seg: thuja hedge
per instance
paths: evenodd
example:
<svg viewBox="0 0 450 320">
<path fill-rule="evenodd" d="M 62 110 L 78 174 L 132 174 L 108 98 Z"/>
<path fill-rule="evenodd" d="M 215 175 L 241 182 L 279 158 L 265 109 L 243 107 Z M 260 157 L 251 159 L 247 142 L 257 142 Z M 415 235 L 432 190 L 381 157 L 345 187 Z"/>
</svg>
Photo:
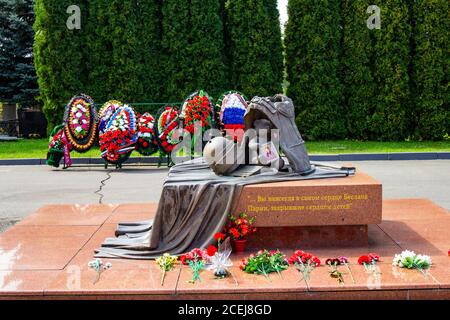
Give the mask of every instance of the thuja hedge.
<svg viewBox="0 0 450 320">
<path fill-rule="evenodd" d="M 412 78 L 413 82 L 412 95 L 413 104 L 410 115 L 413 138 L 432 140 L 440 139 L 449 132 L 450 124 L 449 93 L 448 89 L 449 81 L 449 41 L 448 32 L 449 28 L 448 9 L 448 0 L 416 0 L 412 10 L 414 55 L 412 62 Z"/>
<path fill-rule="evenodd" d="M 61 121 L 64 105 L 70 97 L 80 92 L 89 93 L 98 103 L 114 98 L 126 101 L 150 102 L 181 101 L 191 91 L 203 87 L 214 97 L 227 89 L 237 89 L 249 96 L 274 94 L 281 91 L 284 73 L 281 36 L 276 0 L 158 0 L 150 1 L 128 0 L 78 0 L 82 15 L 81 30 L 67 30 L 67 7 L 74 4 L 67 0 L 35 0 L 35 67 L 39 78 L 40 98 L 51 127 Z M 448 84 L 448 2 L 444 0 L 372 0 L 290 0 L 288 9 L 290 17 L 285 34 L 285 64 L 289 86 L 287 92 L 298 107 L 297 123 L 308 139 L 355 138 L 365 140 L 441 139 L 448 134 L 450 123 Z M 366 25 L 368 6 L 373 4 L 381 8 L 381 30 L 369 30 Z"/>
<path fill-rule="evenodd" d="M 276 6 L 277 0 L 227 0 L 225 4 L 225 22 L 226 48 L 231 84 L 233 88 L 241 91 L 251 97 L 255 95 L 264 96 L 273 94 L 282 90 L 281 86 L 283 79 L 281 30 L 280 32 L 279 14 Z"/>
<path fill-rule="evenodd" d="M 302 132 L 310 139 L 341 138 L 345 136 L 345 116 L 342 95 L 342 86 L 339 76 L 339 57 L 341 37 L 339 6 L 339 1 L 295 0 L 290 0 L 288 7 L 289 20 L 285 32 L 286 58 L 289 85 L 288 94 L 299 108 L 297 123 Z"/>
<path fill-rule="evenodd" d="M 443 139 L 449 134 L 450 120 L 448 85 L 448 62 L 448 0 L 394 0 L 390 1 L 372 0 L 345 0 L 339 1 L 289 0 L 289 18 L 285 39 L 288 80 L 290 85 L 287 91 L 299 108 L 297 123 L 308 139 L 316 139 L 344 137 L 355 139 L 372 140 Z M 366 11 L 370 5 L 378 5 L 381 10 L 381 29 L 370 30 L 366 24 L 369 15 Z"/>
<path fill-rule="evenodd" d="M 55 125 L 60 123 L 63 115 L 64 109 L 61 105 L 77 92 L 82 92 L 86 87 L 88 75 L 85 62 L 86 42 L 86 35 L 84 29 L 78 30 L 69 30 L 66 26 L 67 15 L 66 10 L 74 2 L 70 0 L 36 0 L 35 5 L 35 12 L 36 18 L 34 28 L 35 32 L 34 55 L 36 72 L 38 76 L 38 83 L 40 91 L 40 99 L 44 107 L 43 109 L 48 121 L 50 130 Z M 78 2 L 81 12 L 86 13 L 87 0 Z M 85 18 L 85 13 L 82 18 Z"/>
<path fill-rule="evenodd" d="M 238 89 L 249 95 L 269 95 L 281 90 L 283 71 L 281 36 L 276 0 L 158 0 L 150 1 L 128 0 L 81 0 L 77 2 L 82 14 L 81 30 L 70 30 L 65 26 L 69 15 L 65 10 L 74 3 L 64 0 L 36 0 L 35 47 L 35 64 L 39 78 L 40 98 L 50 124 L 49 129 L 60 122 L 65 104 L 70 97 L 80 92 L 89 93 L 95 101 L 102 102 L 113 98 L 125 101 L 144 102 L 182 101 L 187 94 L 198 88 L 206 89 L 213 97 L 229 89 Z"/>
</svg>

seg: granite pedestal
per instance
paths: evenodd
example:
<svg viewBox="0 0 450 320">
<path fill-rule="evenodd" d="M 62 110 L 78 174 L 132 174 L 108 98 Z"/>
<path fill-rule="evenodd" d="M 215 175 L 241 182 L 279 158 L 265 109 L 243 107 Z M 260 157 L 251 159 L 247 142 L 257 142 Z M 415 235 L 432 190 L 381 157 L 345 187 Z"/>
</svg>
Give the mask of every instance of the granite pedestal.
<svg viewBox="0 0 450 320">
<path fill-rule="evenodd" d="M 362 172 L 357 172 L 355 176 L 344 178 L 296 181 L 246 186 L 241 195 L 237 208 L 236 213 L 245 212 L 256 218 L 255 226 L 259 228 L 258 232 L 249 238 L 248 247 L 253 248 L 267 247 L 275 249 L 282 247 L 303 247 L 326 246 L 335 247 L 367 245 L 368 237 L 368 225 L 382 223 L 382 185 L 373 178 Z"/>
</svg>

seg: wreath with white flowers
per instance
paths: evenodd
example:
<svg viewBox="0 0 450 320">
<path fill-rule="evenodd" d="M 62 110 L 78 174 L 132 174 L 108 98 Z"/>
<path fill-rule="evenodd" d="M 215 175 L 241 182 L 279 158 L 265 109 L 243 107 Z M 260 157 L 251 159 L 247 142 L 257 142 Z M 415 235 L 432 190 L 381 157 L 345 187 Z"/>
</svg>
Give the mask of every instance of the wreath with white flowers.
<svg viewBox="0 0 450 320">
<path fill-rule="evenodd" d="M 117 110 L 118 108 L 122 107 L 122 103 L 119 101 L 115 100 L 111 100 L 107 102 L 101 107 L 101 108 L 99 112 L 99 126 L 98 124 L 99 135 L 103 134 L 105 130 L 107 125 L 111 118 Z"/>
<path fill-rule="evenodd" d="M 122 107 L 119 107 L 111 117 L 107 124 L 104 132 L 99 139 L 102 159 L 109 163 L 119 165 L 126 161 L 130 156 L 135 147 L 137 141 L 136 126 L 136 117 L 133 109 L 130 106 L 126 105 Z"/>
<path fill-rule="evenodd" d="M 67 106 L 64 117 L 65 128 L 64 129 L 66 137 L 74 150 L 81 153 L 88 151 L 94 144 L 97 136 L 97 125 L 98 117 L 95 108 L 95 104 L 91 97 L 81 94 L 81 95 L 73 97 Z"/>
</svg>

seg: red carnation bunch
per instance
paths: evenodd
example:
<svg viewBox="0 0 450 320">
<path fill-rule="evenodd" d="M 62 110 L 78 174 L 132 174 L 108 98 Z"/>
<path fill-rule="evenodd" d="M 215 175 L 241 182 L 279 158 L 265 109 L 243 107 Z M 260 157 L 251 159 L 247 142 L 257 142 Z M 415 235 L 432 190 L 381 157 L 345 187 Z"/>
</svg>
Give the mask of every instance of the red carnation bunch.
<svg viewBox="0 0 450 320">
<path fill-rule="evenodd" d="M 380 259 L 379 255 L 378 255 L 374 253 L 369 253 L 368 255 L 364 255 L 359 257 L 358 262 L 358 264 L 363 265 L 376 264 Z"/>
<path fill-rule="evenodd" d="M 182 255 L 181 254 L 180 260 L 183 265 L 189 265 L 190 262 L 206 261 L 208 260 L 208 256 L 206 251 L 198 248 L 195 248 L 189 252 Z"/>
<path fill-rule="evenodd" d="M 294 252 L 294 254 L 288 259 L 289 264 L 301 263 L 309 265 L 313 265 L 314 267 L 318 267 L 322 264 L 319 258 L 311 254 L 312 253 L 305 252 L 301 250 L 298 250 Z"/>
<path fill-rule="evenodd" d="M 369 253 L 368 255 L 364 255 L 359 257 L 358 259 L 358 263 L 359 265 L 363 265 L 367 273 L 372 272 L 376 277 L 379 273 L 376 267 L 377 262 L 380 261 L 380 256 L 374 253 Z"/>
<path fill-rule="evenodd" d="M 201 281 L 200 275 L 200 271 L 205 268 L 206 264 L 209 260 L 209 257 L 206 251 L 198 248 L 195 248 L 189 252 L 184 254 L 180 257 L 180 260 L 183 265 L 188 265 L 191 269 L 193 273 L 190 283 L 195 283 L 196 280 Z"/>
<path fill-rule="evenodd" d="M 255 221 L 254 217 L 249 218 L 246 213 L 242 213 L 237 217 L 230 215 L 229 218 L 229 222 L 225 229 L 225 233 L 229 235 L 233 240 L 243 240 L 249 235 L 257 231 L 257 229 L 253 226 Z"/>
<path fill-rule="evenodd" d="M 296 269 L 301 273 L 305 281 L 309 281 L 311 272 L 317 267 L 320 267 L 321 263 L 320 259 L 310 253 L 300 250 L 296 250 L 289 260 L 288 259 L 289 264 L 295 265 Z"/>
</svg>

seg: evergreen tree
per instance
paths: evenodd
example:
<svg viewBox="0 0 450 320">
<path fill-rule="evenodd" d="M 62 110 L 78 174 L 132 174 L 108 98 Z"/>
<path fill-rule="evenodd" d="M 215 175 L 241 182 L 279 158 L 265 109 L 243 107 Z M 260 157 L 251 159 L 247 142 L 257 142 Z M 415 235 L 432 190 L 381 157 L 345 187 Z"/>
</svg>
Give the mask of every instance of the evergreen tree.
<svg viewBox="0 0 450 320">
<path fill-rule="evenodd" d="M 88 17 L 86 24 L 86 42 L 87 46 L 84 55 L 87 64 L 88 78 L 86 85 L 86 90 L 93 99 L 98 103 L 102 103 L 115 97 L 111 97 L 115 87 L 111 87 L 111 82 L 109 81 L 110 73 L 115 71 L 115 67 L 112 58 L 112 54 L 113 48 L 111 39 L 113 32 L 113 28 L 111 22 L 111 18 L 109 14 L 109 1 L 99 0 L 89 0 Z"/>
<path fill-rule="evenodd" d="M 175 101 L 181 101 L 189 93 L 200 88 L 207 90 L 211 94 L 216 95 L 222 92 L 226 87 L 226 79 L 223 46 L 223 28 L 220 16 L 220 0 L 209 0 L 205 1 L 195 0 L 188 1 L 164 0 L 162 6 L 162 14 L 163 18 L 162 29 L 162 44 L 164 55 L 164 70 L 166 75 L 165 84 L 165 99 Z"/>
<path fill-rule="evenodd" d="M 230 72 L 231 87 L 241 91 L 250 97 L 257 95 L 262 96 L 273 95 L 282 91 L 281 86 L 283 79 L 281 31 L 280 30 L 279 15 L 275 0 L 229 0 L 225 3 L 226 17 L 225 27 L 226 31 L 226 49 Z"/>
<path fill-rule="evenodd" d="M 49 124 L 48 131 L 62 121 L 65 105 L 73 95 L 84 91 L 87 78 L 86 62 L 84 55 L 87 46 L 85 39 L 86 2 L 82 1 L 77 2 L 81 12 L 81 29 L 70 30 L 65 23 L 70 16 L 66 9 L 74 3 L 69 0 L 35 0 L 35 8 L 36 20 L 34 25 L 35 35 L 34 51 L 35 57 L 35 64 L 40 92 L 40 99 L 43 103 L 46 116 Z"/>
<path fill-rule="evenodd" d="M 301 131 L 308 139 L 341 138 L 345 136 L 345 115 L 342 100 L 342 87 L 339 77 L 339 63 L 341 36 L 340 13 L 339 2 L 328 0 L 290 0 L 288 6 L 289 20 L 286 27 L 285 36 L 287 71 L 289 84 L 288 93 L 300 111 L 296 121 Z"/>
<path fill-rule="evenodd" d="M 412 13 L 414 30 L 414 45 L 415 51 L 413 56 L 412 71 L 412 78 L 413 82 L 412 93 L 414 104 L 410 118 L 413 122 L 412 126 L 415 128 L 414 137 L 418 139 L 430 139 L 434 140 L 441 139 L 449 133 L 450 125 L 449 95 L 447 90 L 449 81 L 448 77 L 449 51 L 448 32 L 449 28 L 448 11 L 448 0 L 418 0 L 413 3 L 413 9 Z"/>
<path fill-rule="evenodd" d="M 224 92 L 227 88 L 224 46 L 223 27 L 220 9 L 220 1 L 216 0 L 191 0 L 191 18 L 190 53 L 192 70 L 194 74 L 193 81 L 190 92 L 195 89 L 206 89 L 211 96 L 216 97 Z"/>
<path fill-rule="evenodd" d="M 374 79 L 376 87 L 376 92 L 375 97 L 371 102 L 375 107 L 370 126 L 375 138 L 381 140 L 401 140 L 408 137 L 407 118 L 407 110 L 411 108 L 408 71 L 410 60 L 410 45 L 411 25 L 409 19 L 408 0 L 401 0 L 383 1 L 379 0 L 373 2 L 381 8 L 381 30 L 373 30 L 374 44 Z"/>
<path fill-rule="evenodd" d="M 370 121 L 375 107 L 373 103 L 375 92 L 375 88 L 372 73 L 372 69 L 373 63 L 372 58 L 373 52 L 371 34 L 378 31 L 368 29 L 366 23 L 368 16 L 366 11 L 371 2 L 370 0 L 343 0 L 341 11 L 343 29 L 341 65 L 341 72 L 346 120 L 346 124 L 349 138 L 353 138 L 366 140 L 372 138 L 371 133 Z"/>
<path fill-rule="evenodd" d="M 32 106 L 36 104 L 35 98 L 38 93 L 37 84 L 37 79 L 33 63 L 33 54 L 32 50 L 34 35 L 32 27 L 34 22 L 33 0 L 0 0 L 0 100 L 14 102 L 18 103 L 25 107 Z"/>
<path fill-rule="evenodd" d="M 138 63 L 139 65 L 138 76 L 139 80 L 142 84 L 143 90 L 141 95 L 135 97 L 134 101 L 141 101 L 162 102 L 164 86 L 163 88 L 164 71 L 161 65 L 161 57 L 162 53 L 161 42 L 162 35 L 161 33 L 162 25 L 161 13 L 162 0 L 145 1 L 137 0 L 137 12 L 138 22 L 137 39 L 138 43 L 137 50 Z"/>
</svg>

